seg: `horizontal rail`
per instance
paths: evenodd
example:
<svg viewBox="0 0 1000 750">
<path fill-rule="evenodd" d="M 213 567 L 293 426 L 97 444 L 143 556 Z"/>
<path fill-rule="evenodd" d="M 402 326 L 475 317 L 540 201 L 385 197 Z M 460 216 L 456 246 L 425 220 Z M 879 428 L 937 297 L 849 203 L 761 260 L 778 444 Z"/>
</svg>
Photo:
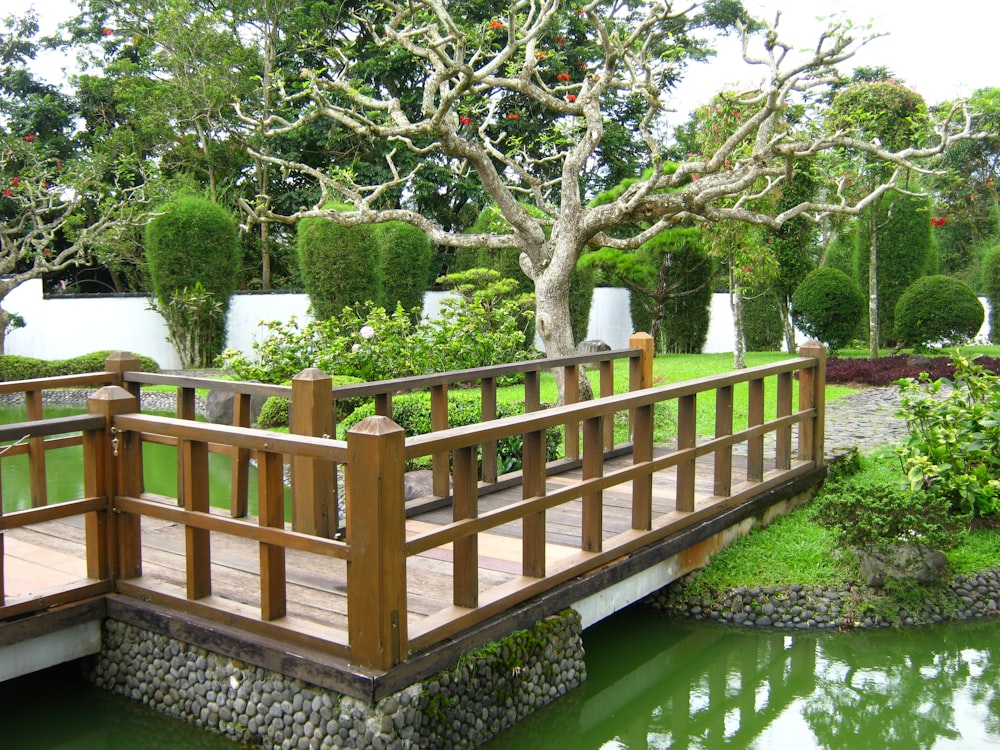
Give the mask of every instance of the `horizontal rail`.
<svg viewBox="0 0 1000 750">
<path fill-rule="evenodd" d="M 343 463 L 347 462 L 346 442 L 332 439 L 277 433 L 266 430 L 197 422 L 174 418 L 135 414 L 124 414 L 113 417 L 113 427 L 123 431 L 132 431 L 199 442 L 227 444 L 233 447 L 268 452 L 282 453 Z"/>
<path fill-rule="evenodd" d="M 146 385 L 158 385 L 175 386 L 181 388 L 204 389 L 228 393 L 239 393 L 267 397 L 275 396 L 289 398 L 291 394 L 290 386 L 227 380 L 212 378 L 176 375 L 171 374 L 130 371 L 125 373 L 123 378 L 125 382 Z"/>
<path fill-rule="evenodd" d="M 80 388 L 113 384 L 118 380 L 115 373 L 103 371 L 82 374 L 23 380 L 0 382 L 0 394 L 7 394 L 69 388 Z"/>
<path fill-rule="evenodd" d="M 28 437 L 46 437 L 88 430 L 101 429 L 105 424 L 105 420 L 100 416 L 84 414 L 72 416 L 41 420 L 27 421 L 0 426 L 0 442 L 16 441 Z"/>
<path fill-rule="evenodd" d="M 19 510 L 0 515 L 0 531 L 10 530 L 40 523 L 68 518 L 90 512 L 108 510 L 108 499 L 95 497 L 67 501 L 41 507 Z"/>
</svg>

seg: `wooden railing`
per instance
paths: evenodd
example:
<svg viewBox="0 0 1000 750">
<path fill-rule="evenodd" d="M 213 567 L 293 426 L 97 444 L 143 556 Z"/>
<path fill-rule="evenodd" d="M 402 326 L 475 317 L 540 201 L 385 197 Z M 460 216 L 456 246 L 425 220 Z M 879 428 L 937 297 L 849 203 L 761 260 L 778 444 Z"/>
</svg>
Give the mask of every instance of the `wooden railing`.
<svg viewBox="0 0 1000 750">
<path fill-rule="evenodd" d="M 87 476 L 83 500 L 0 516 L 0 531 L 82 513 L 86 519 L 87 577 L 77 592 L 113 590 L 289 642 L 320 649 L 366 667 L 383 669 L 565 581 L 590 572 L 822 464 L 825 349 L 813 345 L 789 361 L 652 389 L 642 367 L 646 354 L 629 351 L 634 383 L 647 388 L 461 427 L 439 429 L 427 435 L 409 437 L 385 415 L 370 417 L 349 430 L 346 441 L 139 414 L 135 387 L 156 377 L 126 371 L 120 381 L 133 392 L 113 386 L 100 389 L 89 401 L 90 414 L 71 424 L 81 432 Z M 346 488 L 346 534 L 342 540 L 285 528 L 282 466 L 287 459 L 295 466 L 312 465 L 314 473 L 342 466 Z M 340 566 L 346 581 L 346 618 L 321 624 L 288 615 L 286 555 L 293 552 L 321 556 Z M 228 516 L 210 511 L 207 493 L 207 456 L 216 445 L 236 456 L 254 456 L 259 471 L 258 519 Z M 407 462 L 430 456 L 449 476 L 453 521 L 407 537 L 403 482 Z M 252 542 L 259 546 L 258 604 L 252 607 L 212 593 L 212 534 Z M 515 434 L 523 436 L 522 499 L 484 511 L 479 506 L 488 488 L 477 465 L 485 447 Z M 423 617 L 408 616 L 410 599 L 419 593 L 407 586 L 407 560 L 448 547 L 453 603 Z M 143 572 L 143 518 L 184 526 L 184 584 L 178 588 Z M 489 588 L 479 579 L 479 537 L 516 520 L 522 527 L 520 574 Z M 168 442 L 178 445 L 179 498 L 166 498 L 144 492 L 141 453 L 146 442 Z M 578 550 L 553 561 L 546 556 L 546 512 L 572 503 L 582 505 Z M 546 488 L 545 432 L 555 426 L 581 436 L 566 443 L 583 478 Z M 605 492 L 625 484 L 632 498 L 630 529 L 608 534 L 602 526 Z M 626 466 L 608 469 L 609 427 L 617 417 L 631 416 L 632 459 Z M 654 407 L 669 402 L 677 403 L 676 436 L 669 448 L 654 443 Z M 657 514 L 653 504 L 654 475 L 669 469 L 677 474 L 673 508 Z M 698 437 L 695 410 L 698 394 L 714 394 L 717 418 L 713 437 Z M 695 502 L 695 461 L 708 455 L 714 458 L 713 495 Z M 373 394 L 385 412 L 401 381 L 389 386 L 350 386 L 349 396 Z M 325 479 L 311 483 L 293 502 L 320 508 L 336 496 L 310 497 L 310 493 L 330 488 Z M 50 605 L 51 600 L 0 602 L 0 619 Z M 733 423 L 734 389 L 746 385 L 749 401 L 746 425 Z M 774 418 L 765 418 L 764 383 L 776 380 Z M 442 392 L 467 376 L 451 373 L 429 379 Z M 732 452 L 737 444 L 746 444 L 747 467 L 737 476 Z M 70 421 L 30 430 L 29 440 L 69 428 Z M 495 397 L 495 373 L 482 376 L 484 404 Z M 793 404 L 793 377 L 798 374 L 799 402 Z M 767 434 L 773 435 L 773 458 L 764 447 Z M 529 376 L 526 401 L 537 391 Z M 305 382 L 323 382 L 312 372 Z M 322 412 L 330 398 L 314 406 Z M 534 362 L 535 372 L 548 365 Z"/>
</svg>

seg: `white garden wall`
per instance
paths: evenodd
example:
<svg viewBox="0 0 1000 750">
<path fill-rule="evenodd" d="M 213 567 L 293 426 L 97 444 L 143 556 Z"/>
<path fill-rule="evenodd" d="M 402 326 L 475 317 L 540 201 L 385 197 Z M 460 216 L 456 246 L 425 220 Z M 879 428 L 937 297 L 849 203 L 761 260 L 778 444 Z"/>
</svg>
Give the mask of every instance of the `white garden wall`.
<svg viewBox="0 0 1000 750">
<path fill-rule="evenodd" d="M 10 333 L 6 343 L 6 353 L 46 359 L 61 359 L 105 349 L 130 351 L 152 357 L 165 369 L 179 368 L 178 358 L 166 338 L 166 328 L 161 318 L 148 308 L 148 298 L 141 296 L 114 296 L 92 295 L 43 297 L 41 280 L 32 280 L 20 286 L 8 295 L 3 306 L 8 312 L 21 314 L 27 325 Z M 249 293 L 235 295 L 231 302 L 227 346 L 249 353 L 253 343 L 262 333 L 261 321 L 286 320 L 293 316 L 300 320 L 307 320 L 308 299 L 305 294 L 283 293 Z M 625 348 L 632 332 L 627 290 L 614 288 L 599 288 L 595 290 L 587 338 L 604 340 L 614 349 Z M 715 294 L 712 300 L 711 319 L 705 353 L 732 351 L 735 342 L 728 294 Z M 424 316 L 435 317 L 444 292 L 427 292 L 424 302 Z M 986 322 L 980 334 L 984 339 L 990 330 Z"/>
</svg>

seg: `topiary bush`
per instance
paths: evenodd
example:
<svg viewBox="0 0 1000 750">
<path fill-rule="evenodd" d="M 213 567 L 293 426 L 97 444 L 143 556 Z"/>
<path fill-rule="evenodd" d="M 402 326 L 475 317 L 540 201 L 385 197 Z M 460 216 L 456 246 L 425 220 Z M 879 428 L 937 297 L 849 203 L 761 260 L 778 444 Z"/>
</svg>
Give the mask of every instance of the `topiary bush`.
<svg viewBox="0 0 1000 750">
<path fill-rule="evenodd" d="M 289 423 L 290 405 L 290 400 L 286 398 L 273 396 L 266 399 L 262 406 L 257 419 L 257 423 L 260 428 L 271 429 L 282 427 L 288 427 Z"/>
<path fill-rule="evenodd" d="M 381 284 L 382 262 L 372 225 L 344 227 L 331 220 L 322 218 L 308 218 L 300 220 L 297 227 L 297 247 L 301 277 L 310 300 L 315 318 L 322 321 L 338 315 L 344 307 L 378 301 Z M 352 211 L 354 207 L 336 204 L 326 207 L 344 211 Z"/>
<path fill-rule="evenodd" d="M 373 227 L 374 236 L 379 249 L 382 270 L 380 275 L 382 286 L 376 301 L 387 310 L 395 309 L 397 305 L 418 319 L 422 310 L 424 294 L 430 282 L 429 273 L 432 255 L 431 243 L 424 232 L 409 223 L 397 221 L 378 224 Z"/>
<path fill-rule="evenodd" d="M 62 360 L 45 360 L 15 355 L 0 355 L 0 382 L 63 376 L 105 371 L 104 362 L 114 351 L 106 350 Z M 160 367 L 154 360 L 148 357 L 138 355 L 142 372 L 160 372 Z"/>
<path fill-rule="evenodd" d="M 981 264 L 982 269 L 983 291 L 988 299 L 990 307 L 990 331 L 989 338 L 991 343 L 996 344 L 1000 343 L 1000 244 L 987 250 L 983 256 Z"/>
<path fill-rule="evenodd" d="M 983 323 L 985 312 L 973 289 L 962 281 L 943 275 L 922 277 L 908 287 L 900 297 L 895 309 L 895 337 L 900 346 L 908 344 L 917 350 L 924 350 L 930 345 L 955 345 L 967 342 L 975 337 Z"/>
<path fill-rule="evenodd" d="M 240 248 L 236 225 L 228 211 L 210 200 L 194 196 L 177 198 L 160 209 L 145 228 L 145 249 L 155 300 L 152 306 L 166 318 L 170 339 L 178 351 L 183 367 L 207 367 L 224 348 L 229 300 L 237 285 L 239 268 Z"/>
<path fill-rule="evenodd" d="M 426 393 L 411 393 L 394 397 L 392 403 L 392 418 L 405 432 L 408 437 L 431 433 L 431 413 L 430 396 Z M 477 391 L 449 393 L 448 417 L 450 428 L 482 423 L 480 396 Z M 523 436 L 515 435 L 498 441 L 498 473 L 505 473 L 519 470 L 521 466 Z M 346 434 L 352 427 L 365 418 L 375 414 L 374 403 L 367 403 L 358 408 L 338 425 L 338 437 L 346 440 Z M 546 431 L 546 461 L 558 459 L 562 443 L 562 430 L 554 426 Z M 523 403 L 497 403 L 497 417 L 501 418 L 523 413 Z"/>
<path fill-rule="evenodd" d="M 852 341 L 863 315 L 865 301 L 858 286 L 843 272 L 829 267 L 824 267 L 808 273 L 792 296 L 792 308 L 791 313 L 794 324 L 807 335 L 823 341 L 833 350 L 841 348 Z"/>
<path fill-rule="evenodd" d="M 754 294 L 746 297 L 743 302 L 743 315 L 746 350 L 751 352 L 778 351 L 782 348 L 784 333 L 779 302 L 776 294 L 772 289 L 762 294 Z"/>
</svg>

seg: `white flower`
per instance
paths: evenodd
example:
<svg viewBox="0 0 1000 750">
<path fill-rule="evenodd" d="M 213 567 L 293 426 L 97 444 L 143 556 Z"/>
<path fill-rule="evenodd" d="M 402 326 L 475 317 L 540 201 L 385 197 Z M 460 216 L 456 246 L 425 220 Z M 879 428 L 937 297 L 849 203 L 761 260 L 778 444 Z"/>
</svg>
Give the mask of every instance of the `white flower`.
<svg viewBox="0 0 1000 750">
<path fill-rule="evenodd" d="M 358 352 L 360 348 L 360 344 L 356 343 L 352 345 L 352 353 L 356 353 Z"/>
<path fill-rule="evenodd" d="M 363 338 L 368 339 L 372 339 L 375 335 L 375 329 L 369 325 L 364 325 L 360 330 L 360 334 Z"/>
</svg>

